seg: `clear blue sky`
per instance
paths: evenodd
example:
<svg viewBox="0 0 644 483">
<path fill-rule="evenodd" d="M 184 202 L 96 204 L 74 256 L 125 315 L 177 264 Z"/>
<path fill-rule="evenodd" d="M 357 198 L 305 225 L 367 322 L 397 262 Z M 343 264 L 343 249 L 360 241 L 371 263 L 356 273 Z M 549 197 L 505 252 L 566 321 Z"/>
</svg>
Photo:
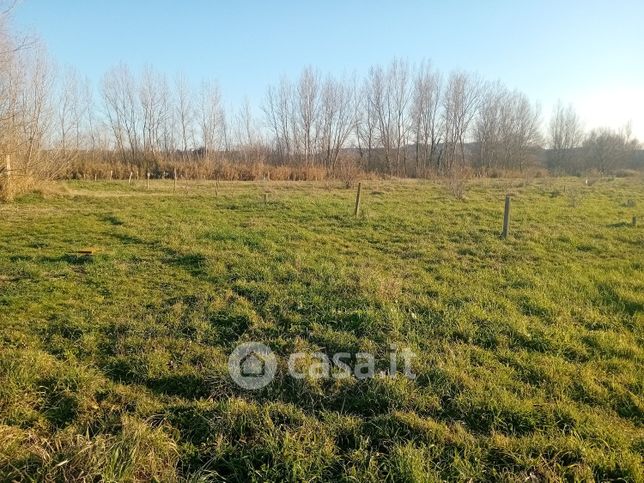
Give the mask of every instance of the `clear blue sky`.
<svg viewBox="0 0 644 483">
<path fill-rule="evenodd" d="M 313 65 L 325 72 L 363 74 L 371 64 L 388 62 L 396 55 L 415 63 L 427 58 L 443 71 L 459 68 L 476 71 L 488 79 L 502 79 L 508 86 L 518 88 L 542 103 L 545 118 L 556 99 L 573 102 L 589 127 L 605 124 L 615 127 L 631 119 L 637 136 L 644 140 L 644 0 L 582 1 L 553 0 L 389 1 L 330 0 L 268 1 L 66 0 L 22 0 L 15 13 L 15 25 L 22 31 L 38 33 L 59 65 L 72 65 L 96 83 L 107 69 L 123 60 L 135 69 L 149 63 L 172 76 L 180 70 L 195 83 L 206 77 L 218 80 L 227 103 L 235 106 L 246 96 L 255 104 L 261 102 L 266 86 L 285 74 L 294 78 L 304 66 Z"/>
</svg>

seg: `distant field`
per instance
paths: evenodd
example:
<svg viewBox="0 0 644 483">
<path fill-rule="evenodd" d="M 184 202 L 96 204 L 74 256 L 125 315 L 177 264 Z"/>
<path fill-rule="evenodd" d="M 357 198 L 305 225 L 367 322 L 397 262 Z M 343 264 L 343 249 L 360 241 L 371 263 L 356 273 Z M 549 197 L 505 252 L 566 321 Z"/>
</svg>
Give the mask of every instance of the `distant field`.
<svg viewBox="0 0 644 483">
<path fill-rule="evenodd" d="M 439 182 L 364 181 L 361 217 L 352 216 L 355 190 L 324 183 L 222 183 L 216 191 L 213 183 L 181 182 L 175 194 L 171 182 L 152 180 L 150 191 L 141 183 L 69 182 L 55 185 L 54 194 L 26 196 L 11 205 L 0 205 L 0 480 L 64 480 L 385 481 L 486 480 L 496 481 L 587 480 L 644 481 L 644 181 L 640 178 L 599 180 L 587 186 L 582 178 L 472 181 L 461 201 Z M 260 392 L 247 392 L 235 385 L 227 372 L 228 354 L 242 341 L 261 341 L 283 357 L 297 350 L 371 352 L 386 358 L 391 343 L 410 348 L 419 355 L 413 367 L 418 377 L 331 380 L 291 379 L 280 365 L 275 381 Z M 504 195 L 512 193 L 511 235 L 500 240 Z M 639 226 L 631 226 L 632 216 L 640 214 Z"/>
</svg>

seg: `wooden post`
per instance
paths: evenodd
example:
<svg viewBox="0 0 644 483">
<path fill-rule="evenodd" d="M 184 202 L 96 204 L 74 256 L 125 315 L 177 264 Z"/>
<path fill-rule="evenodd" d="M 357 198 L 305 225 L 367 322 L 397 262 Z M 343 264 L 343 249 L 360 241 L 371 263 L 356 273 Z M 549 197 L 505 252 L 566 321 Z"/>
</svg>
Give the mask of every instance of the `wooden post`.
<svg viewBox="0 0 644 483">
<path fill-rule="evenodd" d="M 177 193 L 176 192 L 177 178 L 177 172 L 175 167 L 173 175 L 174 176 L 173 181 L 173 192 Z"/>
<path fill-rule="evenodd" d="M 150 172 L 147 172 L 147 189 L 151 188 L 150 187 Z"/>
<path fill-rule="evenodd" d="M 266 205 L 268 201 L 268 193 L 264 193 L 263 196 L 264 204 Z"/>
<path fill-rule="evenodd" d="M 358 185 L 356 199 L 355 203 L 354 216 L 359 216 L 360 205 L 361 199 L 361 184 L 359 181 Z"/>
<path fill-rule="evenodd" d="M 97 181 L 97 174 L 95 173 L 94 177 L 94 181 Z"/>
<path fill-rule="evenodd" d="M 217 176 L 215 184 L 215 197 L 218 197 L 219 181 L 219 177 Z"/>
<path fill-rule="evenodd" d="M 8 200 L 11 200 L 12 196 L 12 184 L 11 161 L 11 155 L 6 153 L 5 160 L 6 180 L 4 197 Z"/>
<path fill-rule="evenodd" d="M 113 170 L 110 170 L 110 181 L 114 180 L 113 179 Z"/>
<path fill-rule="evenodd" d="M 504 216 L 503 221 L 503 225 L 502 238 L 507 238 L 509 233 L 510 213 L 510 209 L 511 205 L 510 196 L 511 195 L 507 194 L 505 200 Z"/>
<path fill-rule="evenodd" d="M 632 226 L 635 227 L 637 226 L 637 216 L 633 216 L 632 219 Z"/>
<path fill-rule="evenodd" d="M 131 185 L 133 173 L 134 172 L 130 171 L 129 180 L 128 179 L 128 184 Z"/>
</svg>

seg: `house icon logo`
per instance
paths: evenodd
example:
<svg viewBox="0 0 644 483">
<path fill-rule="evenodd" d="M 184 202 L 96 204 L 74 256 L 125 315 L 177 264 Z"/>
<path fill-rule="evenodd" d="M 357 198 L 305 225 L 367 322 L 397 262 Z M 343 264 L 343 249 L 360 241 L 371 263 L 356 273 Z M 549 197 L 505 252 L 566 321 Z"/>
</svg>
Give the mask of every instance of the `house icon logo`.
<svg viewBox="0 0 644 483">
<path fill-rule="evenodd" d="M 265 373 L 266 362 L 261 356 L 255 353 L 250 353 L 245 356 L 240 362 L 241 370 L 241 374 L 245 377 L 262 377 Z"/>
<path fill-rule="evenodd" d="M 237 346 L 230 356 L 228 362 L 228 366 L 229 372 L 232 378 L 240 387 L 250 390 L 255 390 L 263 388 L 271 382 L 275 375 L 277 367 L 276 357 L 269 347 L 263 344 L 255 342 L 249 342 Z"/>
</svg>

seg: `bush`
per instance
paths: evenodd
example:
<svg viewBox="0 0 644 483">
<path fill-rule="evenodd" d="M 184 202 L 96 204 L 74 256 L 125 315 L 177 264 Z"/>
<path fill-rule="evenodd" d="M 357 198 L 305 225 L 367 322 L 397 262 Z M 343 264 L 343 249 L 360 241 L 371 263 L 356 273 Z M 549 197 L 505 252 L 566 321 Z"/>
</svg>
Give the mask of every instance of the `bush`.
<svg viewBox="0 0 644 483">
<path fill-rule="evenodd" d="M 465 193 L 467 185 L 467 181 L 469 174 L 465 169 L 461 168 L 455 168 L 450 174 L 447 179 L 447 184 L 448 188 L 451 193 L 456 199 L 463 200 L 465 197 Z"/>
<path fill-rule="evenodd" d="M 640 175 L 641 173 L 635 170 L 629 169 L 620 169 L 616 171 L 615 172 L 615 176 L 619 178 L 630 177 L 636 177 Z"/>
<path fill-rule="evenodd" d="M 337 165 L 332 175 L 343 182 L 346 188 L 352 188 L 362 173 L 360 169 L 356 163 L 352 159 L 344 158 L 339 160 Z"/>
</svg>

